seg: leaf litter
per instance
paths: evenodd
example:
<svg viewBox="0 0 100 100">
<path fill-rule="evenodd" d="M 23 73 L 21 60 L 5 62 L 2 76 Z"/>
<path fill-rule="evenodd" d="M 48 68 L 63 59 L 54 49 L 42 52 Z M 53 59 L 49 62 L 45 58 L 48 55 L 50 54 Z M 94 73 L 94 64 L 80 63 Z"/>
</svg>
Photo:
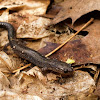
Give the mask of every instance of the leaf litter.
<svg viewBox="0 0 100 100">
<path fill-rule="evenodd" d="M 65 78 L 64 78 L 59 75 L 52 73 L 52 71 L 44 75 L 40 72 L 42 71 L 36 68 L 38 67 L 35 67 L 27 71 L 28 69 L 25 70 L 14 75 L 13 74 L 8 77 L 6 74 L 2 74 L 10 81 L 5 81 L 1 78 L 0 80 L 6 83 L 7 82 L 7 86 L 6 88 L 2 82 L 0 82 L 0 83 L 3 88 L 1 90 L 0 88 L 0 93 L 3 95 L 0 95 L 1 99 L 1 100 L 8 99 L 20 99 L 25 100 L 30 99 L 37 100 L 35 99 L 44 100 L 66 99 L 68 98 L 70 100 L 70 98 L 79 99 L 96 98 L 97 100 L 97 97 L 93 94 L 88 96 L 88 94 L 92 93 L 90 91 L 91 87 L 93 90 L 97 87 L 95 87 L 95 82 L 88 72 L 82 71 L 75 71 L 73 76 L 69 76 Z M 40 4 L 40 6 L 35 7 L 34 6 L 34 5 L 31 6 L 30 7 L 31 1 L 21 1 L 17 0 L 16 2 L 18 3 L 15 3 L 11 0 L 10 2 L 4 1 L 1 2 L 1 6 L 2 5 L 1 9 L 6 7 L 7 9 L 3 11 L 1 16 L 4 16 L 7 15 L 7 17 L 1 17 L 0 20 L 0 21 L 4 21 L 9 22 L 14 26 L 17 32 L 17 36 L 18 38 L 30 39 L 32 40 L 26 41 L 28 47 L 30 47 L 36 50 L 38 50 L 44 46 L 45 45 L 45 41 L 49 42 L 53 42 L 52 45 L 55 43 L 63 43 L 71 34 L 69 34 L 69 36 L 65 34 L 55 34 L 55 32 L 50 32 L 48 29 L 48 33 L 47 30 L 45 28 L 46 25 L 50 25 L 49 24 L 51 20 L 50 19 L 42 18 L 34 15 L 45 14 L 47 8 L 50 2 L 49 0 L 45 0 L 37 2 L 38 1 L 34 0 L 32 2 L 35 2 L 36 5 Z M 75 51 L 79 50 L 80 51 L 82 50 L 80 46 L 78 45 L 79 41 L 75 40 L 76 42 L 73 41 L 68 43 L 69 44 L 70 48 L 70 50 L 68 51 L 69 56 L 70 54 L 69 52 L 71 49 L 73 47 L 74 47 Z M 16 60 L 13 58 L 16 64 L 15 63 L 13 71 L 19 67 L 23 60 Z M 35 32 L 40 33 L 41 33 L 36 36 L 32 32 L 35 28 Z M 73 45 L 71 48 L 70 44 L 76 43 L 76 49 Z M 34 26 L 35 26 L 31 31 L 30 26 L 32 29 L 32 23 L 34 23 Z M 45 31 L 47 32 L 47 35 L 45 35 L 41 37 L 41 34 L 45 34 Z M 10 59 L 12 58 L 9 56 L 13 54 L 8 53 L 9 60 Z M 36 44 L 37 42 L 37 46 L 33 47 L 32 46 L 34 45 L 31 44 Z M 39 10 L 39 8 L 40 7 L 40 9 L 43 9 L 43 12 Z M 23 36 L 23 34 L 21 35 L 22 32 L 26 32 Z M 7 13 L 5 13 L 5 11 L 7 12 L 8 9 L 9 14 Z M 44 32 L 41 32 L 42 29 L 44 29 Z M 46 24 L 43 22 L 41 21 L 45 21 L 47 24 Z M 89 54 L 85 52 L 86 56 L 87 55 Z M 58 54 L 57 54 L 59 57 L 60 59 L 59 52 Z M 78 54 L 80 53 L 76 53 L 77 55 L 79 58 Z M 64 49 L 69 48 L 68 46 Z M 79 47 L 77 50 L 77 45 Z M 58 52 L 60 51 L 57 51 L 54 55 Z M 16 59 L 16 57 L 18 57 L 13 55 Z M 97 71 L 93 70 L 95 74 L 95 72 Z M 25 60 L 24 63 L 27 63 Z M 84 48 L 84 44 L 82 47 Z M 42 26 L 40 25 L 39 24 L 42 24 Z M 16 11 L 16 12 L 13 11 L 17 10 Z M 84 55 L 84 54 L 85 53 L 81 54 Z M 89 63 L 88 60 L 87 63 Z M 33 17 L 28 17 L 31 16 Z M 18 36 L 19 35 L 20 33 L 20 36 Z M 81 64 L 80 62 L 79 65 Z M 82 94 L 81 96 L 79 95 Z M 60 42 L 59 40 L 60 38 Z"/>
<path fill-rule="evenodd" d="M 99 12 L 100 8 L 100 4 L 99 0 L 94 0 L 96 1 L 92 0 L 91 1 L 89 0 L 80 0 L 82 1 L 78 0 L 67 0 L 59 4 L 62 8 L 61 9 L 59 12 L 54 18 L 51 24 L 56 24 L 66 19 L 71 18 L 72 19 L 72 23 L 73 25 L 75 21 L 83 15 L 93 11 L 96 10 L 98 10 Z"/>
</svg>

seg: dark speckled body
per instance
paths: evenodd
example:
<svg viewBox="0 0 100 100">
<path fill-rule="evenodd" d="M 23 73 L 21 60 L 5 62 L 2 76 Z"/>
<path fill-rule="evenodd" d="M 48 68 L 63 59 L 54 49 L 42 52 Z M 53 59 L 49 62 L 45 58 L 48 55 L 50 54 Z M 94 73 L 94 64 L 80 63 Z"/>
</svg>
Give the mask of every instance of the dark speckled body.
<svg viewBox="0 0 100 100">
<path fill-rule="evenodd" d="M 15 30 L 11 24 L 4 22 L 0 22 L 0 28 L 6 28 L 4 29 L 8 30 L 8 36 L 9 42 L 11 46 L 11 47 L 16 54 L 22 58 L 27 60 L 32 63 L 36 65 L 43 70 L 51 70 L 55 72 L 57 72 L 61 74 L 65 74 L 64 75 L 69 73 L 70 71 L 70 73 L 74 71 L 73 70 L 70 64 L 68 64 L 64 62 L 52 59 L 47 58 L 43 56 L 39 53 L 36 51 L 25 46 L 20 42 L 18 41 L 20 40 L 16 39 L 16 34 Z"/>
</svg>

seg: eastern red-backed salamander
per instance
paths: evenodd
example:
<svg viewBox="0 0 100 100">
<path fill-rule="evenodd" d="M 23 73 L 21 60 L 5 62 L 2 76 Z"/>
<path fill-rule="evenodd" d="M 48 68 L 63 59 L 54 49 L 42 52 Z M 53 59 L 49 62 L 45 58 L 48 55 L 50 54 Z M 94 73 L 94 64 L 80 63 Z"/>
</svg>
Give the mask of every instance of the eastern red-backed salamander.
<svg viewBox="0 0 100 100">
<path fill-rule="evenodd" d="M 68 64 L 64 62 L 52 59 L 47 58 L 43 56 L 39 53 L 36 51 L 25 46 L 20 42 L 19 41 L 16 37 L 16 33 L 14 28 L 11 24 L 4 22 L 0 22 L 0 28 L 5 28 L 8 32 L 8 37 L 10 45 L 14 52 L 15 53 L 22 58 L 25 59 L 34 64 L 40 68 L 41 68 L 42 71 L 47 70 L 51 70 L 55 72 L 59 73 L 63 75 L 63 74 L 65 75 L 69 73 L 73 72 L 73 69 L 70 64 Z"/>
</svg>

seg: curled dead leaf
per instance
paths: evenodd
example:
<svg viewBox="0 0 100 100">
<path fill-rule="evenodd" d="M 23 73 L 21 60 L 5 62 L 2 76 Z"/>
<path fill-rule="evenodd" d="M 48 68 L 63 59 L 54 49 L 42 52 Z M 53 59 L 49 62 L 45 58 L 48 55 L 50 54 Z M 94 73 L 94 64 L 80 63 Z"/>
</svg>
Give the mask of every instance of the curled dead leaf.
<svg viewBox="0 0 100 100">
<path fill-rule="evenodd" d="M 35 66 L 35 67 L 26 72 L 22 72 L 25 74 L 29 76 L 38 77 L 39 80 L 43 82 L 46 82 L 47 81 L 46 77 L 45 77 L 37 66 Z"/>
<path fill-rule="evenodd" d="M 13 55 L 10 56 L 5 53 L 6 52 L 0 51 L 0 65 L 1 63 L 0 69 L 2 72 L 11 73 L 11 72 L 19 67 L 22 67 L 20 66 L 21 60 L 21 59 L 17 57 L 11 56 Z"/>
<path fill-rule="evenodd" d="M 1 51 L 0 54 L 0 58 L 1 62 L 3 62 L 5 64 L 9 71 L 13 70 L 12 69 L 12 65 L 13 67 L 11 59 L 9 57 L 5 52 Z"/>
</svg>

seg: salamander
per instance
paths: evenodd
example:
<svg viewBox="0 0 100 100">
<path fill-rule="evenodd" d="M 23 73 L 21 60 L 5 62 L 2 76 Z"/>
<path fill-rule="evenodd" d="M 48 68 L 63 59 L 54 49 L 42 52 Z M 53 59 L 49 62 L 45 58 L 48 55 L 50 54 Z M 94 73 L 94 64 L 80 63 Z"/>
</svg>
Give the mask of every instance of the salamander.
<svg viewBox="0 0 100 100">
<path fill-rule="evenodd" d="M 73 72 L 73 69 L 70 64 L 68 64 L 64 62 L 53 59 L 48 58 L 43 56 L 39 53 L 36 51 L 32 49 L 27 47 L 28 46 L 22 45 L 24 44 L 20 42 L 19 39 L 16 38 L 16 32 L 13 26 L 9 23 L 4 22 L 0 22 L 0 28 L 3 28 L 7 30 L 8 32 L 8 37 L 9 43 L 11 47 L 15 54 L 16 54 L 20 57 L 32 63 L 37 66 L 43 71 L 50 70 L 58 73 L 62 75 L 64 74 L 65 75 L 69 73 Z"/>
</svg>

